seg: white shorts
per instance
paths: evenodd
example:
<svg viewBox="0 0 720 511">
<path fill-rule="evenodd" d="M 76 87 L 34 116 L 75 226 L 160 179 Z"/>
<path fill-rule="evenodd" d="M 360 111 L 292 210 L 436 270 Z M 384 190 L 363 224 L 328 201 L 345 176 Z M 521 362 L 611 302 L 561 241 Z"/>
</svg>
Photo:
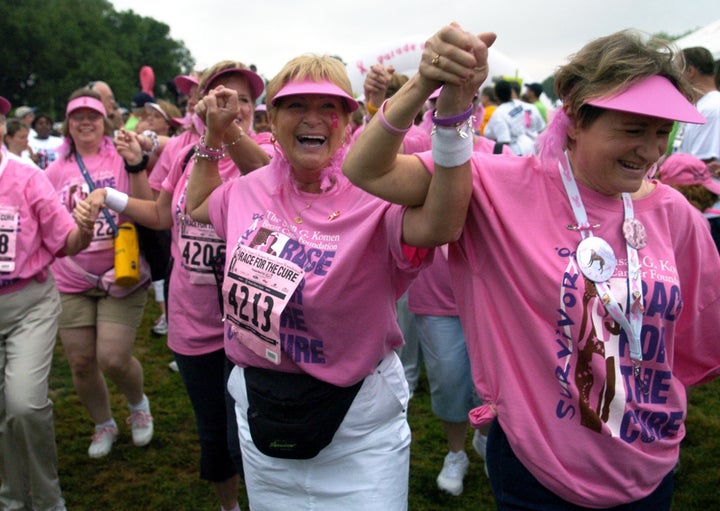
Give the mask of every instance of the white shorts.
<svg viewBox="0 0 720 511">
<path fill-rule="evenodd" d="M 228 388 L 235 401 L 245 480 L 251 511 L 294 511 L 340 509 L 347 511 L 381 510 L 386 511 L 406 511 L 408 504 L 409 461 L 411 433 L 407 422 L 408 388 L 399 358 L 392 351 L 378 366 L 373 373 L 367 377 L 330 444 L 314 458 L 307 460 L 294 460 L 269 457 L 259 452 L 252 441 L 247 420 L 247 396 L 243 370 L 237 366 L 233 369 L 228 382 Z"/>
</svg>

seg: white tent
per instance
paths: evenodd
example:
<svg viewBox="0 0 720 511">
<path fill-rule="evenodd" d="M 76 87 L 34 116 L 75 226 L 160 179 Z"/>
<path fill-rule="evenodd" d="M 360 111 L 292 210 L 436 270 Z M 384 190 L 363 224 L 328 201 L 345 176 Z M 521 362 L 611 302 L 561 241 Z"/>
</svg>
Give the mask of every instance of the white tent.
<svg viewBox="0 0 720 511">
<path fill-rule="evenodd" d="M 707 48 L 713 55 L 715 60 L 720 60 L 720 19 L 719 19 L 700 29 L 674 41 L 677 46 L 682 49 L 686 48 L 699 46 Z"/>
</svg>

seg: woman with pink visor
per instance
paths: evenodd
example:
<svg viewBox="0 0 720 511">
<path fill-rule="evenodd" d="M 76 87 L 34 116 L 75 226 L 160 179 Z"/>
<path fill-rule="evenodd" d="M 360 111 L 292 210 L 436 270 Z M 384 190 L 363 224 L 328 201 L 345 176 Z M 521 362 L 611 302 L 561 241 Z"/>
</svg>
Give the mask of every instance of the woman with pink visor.
<svg viewBox="0 0 720 511">
<path fill-rule="evenodd" d="M 119 436 L 119 428 L 113 417 L 106 378 L 110 379 L 127 400 L 129 411 L 127 422 L 130 426 L 134 445 L 145 447 L 153 438 L 154 424 L 148 399 L 144 392 L 143 367 L 133 353 L 137 329 L 143 316 L 149 278 L 147 263 L 141 258 L 141 275 L 138 283 L 130 288 L 114 284 L 114 250 L 115 229 L 130 218 L 111 212 L 98 216 L 92 243 L 80 254 L 56 260 L 52 267 L 61 296 L 62 310 L 59 320 L 60 338 L 71 369 L 75 389 L 95 426 L 88 453 L 93 459 L 106 456 Z M 93 189 L 109 186 L 129 192 L 138 182 L 138 171 L 144 168 L 143 162 L 125 161 L 110 139 L 112 128 L 105 117 L 106 112 L 98 94 L 84 87 L 70 95 L 62 130 L 65 140 L 58 157 L 45 172 L 56 191 L 59 201 L 71 212 Z"/>
<path fill-rule="evenodd" d="M 401 510 L 407 509 L 410 432 L 406 417 L 409 393 L 400 361 L 394 351 L 403 341 L 395 316 L 395 302 L 420 268 L 432 258 L 404 250 L 402 239 L 404 208 L 381 201 L 353 186 L 339 171 L 350 135 L 349 117 L 357 107 L 343 63 L 329 56 L 306 55 L 292 60 L 267 85 L 267 102 L 275 151 L 271 164 L 241 178 L 222 184 L 213 155 L 221 148 L 222 135 L 238 107 L 233 96 L 218 88 L 201 101 L 207 112 L 206 146 L 198 154 L 188 188 L 188 212 L 196 222 L 210 222 L 226 243 L 227 259 L 223 284 L 225 349 L 235 366 L 227 384 L 235 402 L 249 503 L 252 510 L 307 509 L 368 509 Z"/>
<path fill-rule="evenodd" d="M 211 483 L 223 510 L 234 511 L 238 506 L 239 475 L 242 469 L 237 437 L 237 426 L 232 400 L 226 392 L 226 385 L 231 366 L 228 361 L 224 345 L 224 329 L 214 266 L 223 262 L 226 247 L 212 226 L 194 221 L 189 215 L 186 203 L 188 180 L 195 171 L 193 163 L 207 153 L 207 132 L 196 143 L 179 150 L 156 200 L 146 200 L 130 197 L 111 187 L 94 192 L 78 210 L 90 212 L 90 205 L 102 205 L 131 217 L 151 229 L 171 229 L 171 268 L 168 285 L 168 346 L 172 352 L 193 408 L 198 429 L 201 450 L 200 477 Z M 263 79 L 240 62 L 226 60 L 216 64 L 204 72 L 199 82 L 201 96 L 212 94 L 218 89 L 231 96 L 238 106 L 224 133 L 221 151 L 212 154 L 220 181 L 230 181 L 267 164 L 272 147 L 258 144 L 251 129 L 255 101 L 264 91 Z M 201 120 L 206 117 L 206 111 L 200 107 L 195 110 Z M 131 145 L 134 152 L 140 154 L 139 146 L 135 140 Z"/>
<path fill-rule="evenodd" d="M 555 89 L 564 106 L 554 117 L 536 158 L 473 153 L 469 125 L 472 97 L 487 75 L 487 53 L 495 34 L 472 35 L 454 24 L 443 28 L 427 41 L 417 75 L 378 111 L 385 115 L 369 125 L 346 157 L 343 170 L 356 183 L 377 196 L 437 212 L 438 230 L 405 233 L 407 243 L 422 246 L 448 242 L 451 279 L 467 341 L 475 386 L 484 405 L 469 414 L 474 427 L 489 426 L 486 453 L 487 468 L 498 509 L 571 510 L 587 509 L 670 510 L 673 491 L 673 472 L 685 432 L 686 387 L 709 381 L 720 374 L 720 261 L 705 220 L 678 192 L 652 178 L 657 160 L 664 154 L 673 121 L 705 122 L 687 98 L 693 95 L 671 48 L 627 30 L 590 42 L 555 73 Z M 403 128 L 409 126 L 428 96 L 444 82 L 436 107 L 432 152 L 409 156 L 397 155 Z"/>
</svg>

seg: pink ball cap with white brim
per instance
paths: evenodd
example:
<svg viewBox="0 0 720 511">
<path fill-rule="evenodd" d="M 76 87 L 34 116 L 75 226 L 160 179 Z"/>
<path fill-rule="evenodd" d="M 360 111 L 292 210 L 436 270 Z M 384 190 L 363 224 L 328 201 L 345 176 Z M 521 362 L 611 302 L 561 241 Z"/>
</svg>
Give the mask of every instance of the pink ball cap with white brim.
<svg viewBox="0 0 720 511">
<path fill-rule="evenodd" d="M 272 104 L 276 105 L 277 101 L 282 98 L 293 95 L 308 95 L 306 94 L 336 96 L 341 98 L 346 102 L 349 112 L 353 112 L 358 109 L 359 105 L 355 99 L 338 86 L 328 80 L 317 82 L 307 80 L 305 81 L 291 81 L 284 85 L 272 99 Z"/>
<path fill-rule="evenodd" d="M 593 106 L 608 109 L 650 116 L 665 119 L 695 124 L 703 124 L 707 121 L 697 110 L 679 91 L 667 78 L 659 75 L 654 75 L 637 81 L 617 94 L 588 101 L 585 103 Z"/>
<path fill-rule="evenodd" d="M 100 113 L 103 117 L 107 116 L 104 106 L 99 100 L 89 96 L 81 96 L 72 100 L 67 104 L 66 111 L 66 117 L 76 110 L 83 108 L 89 109 Z"/>
<path fill-rule="evenodd" d="M 187 75 L 179 75 L 174 78 L 174 83 L 178 90 L 184 94 L 189 95 L 193 87 L 197 87 L 199 84 L 199 80 L 193 76 Z"/>
<path fill-rule="evenodd" d="M 715 194 L 720 195 L 720 182 L 714 180 L 710 175 L 709 171 L 705 162 L 692 155 L 684 153 L 674 153 L 667 157 L 660 167 L 660 181 L 669 185 L 681 185 L 686 186 L 701 185 Z"/>
</svg>

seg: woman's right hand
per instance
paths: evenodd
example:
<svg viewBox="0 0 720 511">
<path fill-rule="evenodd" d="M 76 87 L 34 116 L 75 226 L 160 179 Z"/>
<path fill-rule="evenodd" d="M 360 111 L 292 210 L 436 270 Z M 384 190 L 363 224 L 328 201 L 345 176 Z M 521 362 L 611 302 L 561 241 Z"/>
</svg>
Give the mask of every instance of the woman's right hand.
<svg viewBox="0 0 720 511">
<path fill-rule="evenodd" d="M 238 97 L 237 91 L 225 87 L 221 85 L 208 92 L 206 96 L 198 102 L 195 108 L 195 112 L 204 122 L 206 127 L 205 138 L 205 143 L 211 147 L 218 147 L 222 145 L 223 136 L 228 128 L 236 119 L 240 111 L 240 103 Z"/>
<path fill-rule="evenodd" d="M 137 133 L 125 130 L 123 127 L 118 132 L 114 140 L 115 147 L 120 155 L 125 161 L 128 164 L 135 165 L 141 162 L 143 157 L 142 148 Z"/>
<path fill-rule="evenodd" d="M 97 188 L 90 193 L 84 200 L 77 203 L 73 212 L 73 216 L 79 228 L 86 234 L 93 234 L 94 225 L 100 211 L 105 205 L 106 192 L 105 188 Z"/>
</svg>

